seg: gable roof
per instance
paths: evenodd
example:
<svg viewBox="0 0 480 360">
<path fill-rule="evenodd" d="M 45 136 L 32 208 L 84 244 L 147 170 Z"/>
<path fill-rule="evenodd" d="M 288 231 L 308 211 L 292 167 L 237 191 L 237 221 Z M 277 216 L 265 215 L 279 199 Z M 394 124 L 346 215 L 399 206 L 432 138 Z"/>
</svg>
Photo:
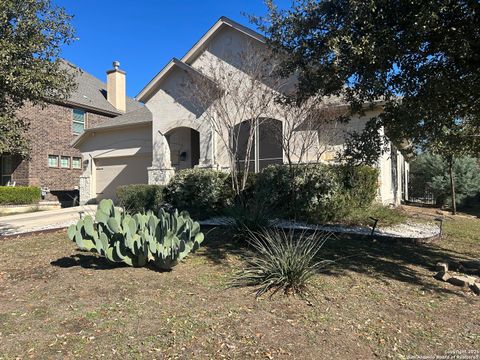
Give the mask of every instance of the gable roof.
<svg viewBox="0 0 480 360">
<path fill-rule="evenodd" d="M 254 39 L 265 44 L 266 39 L 264 36 L 257 32 L 226 17 L 222 16 L 201 38 L 180 60 L 174 58 L 143 88 L 136 97 L 139 101 L 145 102 L 154 88 L 156 88 L 162 79 L 174 65 L 182 66 L 182 64 L 191 68 L 190 65 L 193 61 L 206 47 L 211 39 L 224 27 L 230 27 L 245 34 Z"/>
<path fill-rule="evenodd" d="M 77 87 L 71 94 L 68 100 L 65 101 L 66 104 L 104 113 L 111 115 L 118 115 L 123 113 L 115 108 L 107 99 L 106 83 L 102 81 L 71 63 L 63 59 L 61 66 L 74 75 Z M 126 101 L 126 113 L 144 107 L 141 103 L 132 98 L 127 96 Z"/>
<path fill-rule="evenodd" d="M 119 128 L 124 128 L 132 126 L 147 125 L 152 123 L 152 114 L 146 106 L 143 106 L 140 108 L 132 111 L 122 115 L 106 120 L 100 124 L 94 127 L 86 129 L 82 134 L 75 138 L 71 144 L 71 146 L 75 147 L 81 143 L 87 138 L 88 134 L 93 133 L 97 131 L 106 131 L 110 129 Z"/>
</svg>

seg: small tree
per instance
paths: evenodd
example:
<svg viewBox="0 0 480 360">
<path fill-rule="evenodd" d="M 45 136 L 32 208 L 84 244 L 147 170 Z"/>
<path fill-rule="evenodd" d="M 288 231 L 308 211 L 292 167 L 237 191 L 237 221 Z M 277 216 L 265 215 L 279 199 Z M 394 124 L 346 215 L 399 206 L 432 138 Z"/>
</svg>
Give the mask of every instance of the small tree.
<svg viewBox="0 0 480 360">
<path fill-rule="evenodd" d="M 191 71 L 185 91 L 186 96 L 190 97 L 206 121 L 210 122 L 213 132 L 217 135 L 227 154 L 231 168 L 232 186 L 236 195 L 240 195 L 247 185 L 255 138 L 256 129 L 265 121 L 272 112 L 275 106 L 275 100 L 287 81 L 276 75 L 276 65 L 271 53 L 267 47 L 251 42 L 245 50 L 234 54 L 226 54 L 221 58 L 216 57 L 208 59 L 203 66 L 196 71 Z"/>
<path fill-rule="evenodd" d="M 28 155 L 28 142 L 25 136 L 28 129 L 28 121 L 17 116 L 16 111 L 28 102 L 34 105 L 42 105 L 51 100 L 62 100 L 67 98 L 74 85 L 73 76 L 62 66 L 58 57 L 62 45 L 70 43 L 74 38 L 74 32 L 70 24 L 71 16 L 66 14 L 63 8 L 53 6 L 49 0 L 1 0 L 0 6 L 0 153 L 18 154 L 24 157 Z"/>
<path fill-rule="evenodd" d="M 429 153 L 422 153 L 415 158 L 410 164 L 411 182 L 412 187 L 418 188 L 422 191 L 430 191 L 435 197 L 437 204 L 442 205 L 446 204 L 450 197 L 450 203 L 452 200 L 451 195 L 450 172 L 450 163 L 441 156 Z M 477 195 L 480 191 L 480 168 L 475 158 L 469 157 L 460 157 L 454 159 L 452 169 L 457 183 L 455 200 L 457 205 L 462 204 L 466 198 Z"/>
<path fill-rule="evenodd" d="M 274 128 L 270 129 L 277 141 L 281 144 L 287 164 L 291 169 L 295 168 L 298 164 L 310 162 L 317 163 L 321 161 L 322 155 L 329 151 L 334 151 L 335 147 L 335 142 L 338 142 L 345 137 L 345 131 L 342 126 L 347 120 L 348 109 L 335 103 L 330 102 L 318 96 L 313 96 L 305 101 L 300 101 L 289 96 L 280 96 L 276 98 L 277 111 L 283 123 L 282 129 Z"/>
<path fill-rule="evenodd" d="M 291 95 L 296 85 L 295 77 L 285 78 L 278 73 L 279 55 L 274 55 L 266 45 L 252 42 L 242 51 L 232 55 L 210 58 L 196 71 L 191 71 L 185 94 L 193 99 L 202 116 L 211 124 L 213 130 L 220 140 L 228 155 L 231 169 L 232 185 L 236 195 L 240 195 L 247 185 L 247 181 L 251 167 L 256 130 L 263 125 L 275 141 L 281 145 L 283 155 L 293 174 L 295 166 L 304 162 L 318 162 L 323 153 L 330 149 L 330 141 L 342 134 L 341 128 L 336 126 L 340 122 L 345 120 L 347 109 L 337 106 L 331 101 L 314 96 L 306 101 L 299 101 Z M 271 118 L 281 119 L 282 127 L 270 122 Z"/>
</svg>

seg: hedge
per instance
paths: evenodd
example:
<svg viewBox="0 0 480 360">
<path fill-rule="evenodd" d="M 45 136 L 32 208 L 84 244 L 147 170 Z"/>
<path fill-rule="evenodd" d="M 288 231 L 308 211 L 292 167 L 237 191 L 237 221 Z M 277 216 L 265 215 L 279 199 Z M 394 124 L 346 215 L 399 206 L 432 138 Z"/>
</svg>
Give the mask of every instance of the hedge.
<svg viewBox="0 0 480 360">
<path fill-rule="evenodd" d="M 128 185 L 119 186 L 116 190 L 119 205 L 123 207 L 126 211 L 131 213 L 144 212 L 149 210 L 156 211 L 159 209 L 164 202 L 164 186 L 158 185 L 136 184 Z"/>
<path fill-rule="evenodd" d="M 290 168 L 284 165 L 268 166 L 258 176 L 256 184 L 256 195 L 263 203 L 267 204 L 269 211 L 278 217 L 294 219 L 316 223 L 343 219 L 356 209 L 364 209 L 369 207 L 375 199 L 377 192 L 378 170 L 365 166 L 351 167 L 347 166 L 318 164 L 306 164 Z"/>
<path fill-rule="evenodd" d="M 221 214 L 232 204 L 233 198 L 233 193 L 231 189 L 230 175 L 224 172 L 210 169 L 198 169 L 187 169 L 177 172 L 168 184 L 165 190 L 165 200 L 175 208 L 188 211 L 193 218 L 202 219 Z"/>
<path fill-rule="evenodd" d="M 270 166 L 264 169 L 258 176 L 256 187 L 256 196 L 260 197 L 261 201 L 268 206 L 271 212 L 278 217 L 302 220 L 312 222 L 321 222 L 330 220 L 334 218 L 339 206 L 339 195 L 342 191 L 335 174 L 329 166 L 321 164 L 298 165 L 291 169 L 287 166 L 281 165 Z"/>
<path fill-rule="evenodd" d="M 40 188 L 31 186 L 0 186 L 0 205 L 14 205 L 33 204 L 38 203 L 41 198 Z"/>
<path fill-rule="evenodd" d="M 261 204 L 270 217 L 286 218 L 317 223 L 345 219 L 353 210 L 366 209 L 371 205 L 377 195 L 378 170 L 367 166 L 350 167 L 341 165 L 305 164 L 290 168 L 285 165 L 273 165 L 263 169 L 259 174 L 249 174 L 246 190 L 242 195 L 243 204 L 249 209 L 248 205 L 257 206 Z M 236 204 L 231 186 L 231 178 L 229 173 L 207 169 L 187 169 L 177 172 L 165 189 L 165 201 L 176 208 L 189 211 L 193 218 L 203 219 L 217 215 L 229 215 L 229 209 Z"/>
</svg>

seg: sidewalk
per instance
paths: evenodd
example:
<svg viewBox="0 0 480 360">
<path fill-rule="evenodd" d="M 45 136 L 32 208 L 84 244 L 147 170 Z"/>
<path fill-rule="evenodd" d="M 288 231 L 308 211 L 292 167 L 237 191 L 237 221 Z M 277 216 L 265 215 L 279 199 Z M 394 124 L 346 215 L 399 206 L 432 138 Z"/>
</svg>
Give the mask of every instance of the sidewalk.
<svg viewBox="0 0 480 360">
<path fill-rule="evenodd" d="M 94 214 L 96 210 L 96 205 L 86 205 L 84 206 L 72 207 L 52 210 L 5 216 L 0 217 L 0 236 L 15 235 L 42 230 L 48 230 L 67 227 L 71 224 L 77 222 L 80 216 L 78 213 L 82 211 L 86 214 Z"/>
</svg>

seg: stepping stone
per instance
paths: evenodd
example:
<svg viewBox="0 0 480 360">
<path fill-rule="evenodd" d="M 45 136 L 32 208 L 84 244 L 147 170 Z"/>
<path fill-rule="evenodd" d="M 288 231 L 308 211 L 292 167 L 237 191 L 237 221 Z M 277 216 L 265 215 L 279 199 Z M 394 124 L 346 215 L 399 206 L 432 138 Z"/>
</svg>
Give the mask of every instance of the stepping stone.
<svg viewBox="0 0 480 360">
<path fill-rule="evenodd" d="M 439 271 L 434 277 L 439 280 L 444 281 L 448 281 L 452 276 L 447 272 Z"/>
<path fill-rule="evenodd" d="M 465 275 L 457 275 L 450 277 L 447 281 L 452 284 L 458 286 L 465 287 L 470 286 L 475 284 L 475 282 L 476 278 L 471 276 Z"/>
</svg>

